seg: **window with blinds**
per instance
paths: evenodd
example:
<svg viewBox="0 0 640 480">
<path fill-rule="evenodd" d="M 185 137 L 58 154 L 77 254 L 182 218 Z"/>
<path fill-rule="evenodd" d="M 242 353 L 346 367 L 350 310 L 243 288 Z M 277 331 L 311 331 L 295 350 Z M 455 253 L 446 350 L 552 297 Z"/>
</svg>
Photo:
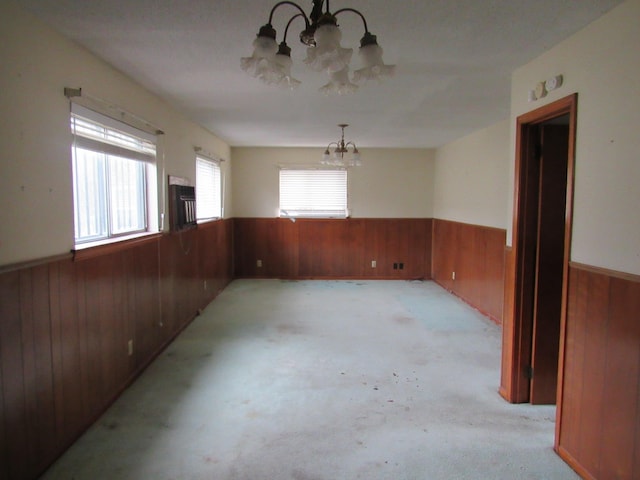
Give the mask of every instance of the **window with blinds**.
<svg viewBox="0 0 640 480">
<path fill-rule="evenodd" d="M 200 156 L 196 156 L 196 214 L 197 220 L 205 220 L 219 218 L 222 216 L 221 170 L 219 163 Z"/>
<path fill-rule="evenodd" d="M 74 209 L 74 235 L 76 245 L 147 231 L 149 226 L 148 193 L 148 184 L 155 179 L 155 137 L 120 122 L 74 104 L 71 115 L 71 128 L 74 140 L 72 149 Z"/>
<path fill-rule="evenodd" d="M 346 218 L 348 214 L 347 191 L 347 169 L 281 169 L 279 178 L 280 192 L 280 216 L 289 217 L 336 218 Z"/>
</svg>

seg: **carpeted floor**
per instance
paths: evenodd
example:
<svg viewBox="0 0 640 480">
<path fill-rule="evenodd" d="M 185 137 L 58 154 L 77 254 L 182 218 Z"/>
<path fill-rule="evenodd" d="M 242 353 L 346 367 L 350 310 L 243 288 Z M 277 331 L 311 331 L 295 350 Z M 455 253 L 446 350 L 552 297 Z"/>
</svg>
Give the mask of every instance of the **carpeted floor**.
<svg viewBox="0 0 640 480">
<path fill-rule="evenodd" d="M 577 475 L 553 453 L 555 407 L 507 404 L 498 394 L 501 338 L 500 328 L 432 282 L 239 280 L 232 283 L 148 369 L 113 406 L 43 477 L 48 480 L 151 479 L 235 480 L 440 479 L 578 479 Z"/>
</svg>

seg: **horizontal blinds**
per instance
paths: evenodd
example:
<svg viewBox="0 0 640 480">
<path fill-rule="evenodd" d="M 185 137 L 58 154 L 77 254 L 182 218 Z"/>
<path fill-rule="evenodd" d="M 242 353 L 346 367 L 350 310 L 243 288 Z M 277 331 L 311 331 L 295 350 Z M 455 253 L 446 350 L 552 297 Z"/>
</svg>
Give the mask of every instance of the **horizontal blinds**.
<svg viewBox="0 0 640 480">
<path fill-rule="evenodd" d="M 151 162 L 155 161 L 155 156 L 149 155 L 141 152 L 129 150 L 120 146 L 102 142 L 94 139 L 78 136 L 75 139 L 75 146 L 78 148 L 88 150 L 99 153 L 116 156 L 122 158 L 137 160 L 144 162 Z"/>
<path fill-rule="evenodd" d="M 219 164 L 201 157 L 196 157 L 196 207 L 198 219 L 219 218 L 221 215 L 221 170 Z"/>
<path fill-rule="evenodd" d="M 281 215 L 292 217 L 347 217 L 347 170 L 307 170 L 281 169 L 280 174 L 280 209 Z"/>
<path fill-rule="evenodd" d="M 74 135 L 75 147 L 115 156 L 147 162 L 155 162 L 156 152 L 156 137 L 145 132 L 138 130 L 97 113 L 74 105 L 72 109 L 71 120 L 71 128 Z"/>
</svg>

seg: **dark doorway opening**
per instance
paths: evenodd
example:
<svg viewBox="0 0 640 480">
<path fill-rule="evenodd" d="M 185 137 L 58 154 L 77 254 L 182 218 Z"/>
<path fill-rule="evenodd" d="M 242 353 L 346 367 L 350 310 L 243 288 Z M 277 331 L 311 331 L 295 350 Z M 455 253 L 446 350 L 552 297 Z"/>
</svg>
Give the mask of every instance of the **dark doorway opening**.
<svg viewBox="0 0 640 480">
<path fill-rule="evenodd" d="M 557 401 L 562 330 L 566 309 L 567 276 L 572 219 L 573 175 L 577 96 L 573 95 L 519 117 L 517 127 L 517 136 L 513 247 L 513 271 L 507 273 L 507 279 L 513 281 L 513 317 L 504 319 L 513 323 L 509 327 L 510 336 L 504 337 L 503 348 L 511 351 L 504 357 L 503 372 L 507 372 L 507 385 L 502 385 L 501 392 L 512 403 L 553 404 Z"/>
</svg>

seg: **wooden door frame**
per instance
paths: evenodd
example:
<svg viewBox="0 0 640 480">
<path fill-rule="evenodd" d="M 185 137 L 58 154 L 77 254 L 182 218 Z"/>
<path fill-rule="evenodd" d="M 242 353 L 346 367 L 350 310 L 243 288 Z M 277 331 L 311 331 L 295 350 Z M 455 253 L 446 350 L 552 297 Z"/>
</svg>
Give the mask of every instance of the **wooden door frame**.
<svg viewBox="0 0 640 480">
<path fill-rule="evenodd" d="M 563 274 L 559 362 L 558 371 L 557 416 L 561 415 L 562 388 L 564 357 L 564 342 L 566 322 L 568 282 L 573 208 L 576 127 L 577 119 L 577 93 L 576 93 L 517 117 L 513 220 L 512 252 L 506 252 L 514 257 L 506 263 L 509 269 L 505 273 L 505 311 L 503 315 L 503 356 L 500 394 L 511 403 L 529 402 L 529 380 L 527 370 L 531 362 L 532 326 L 525 318 L 526 313 L 523 304 L 527 291 L 526 279 L 524 278 L 525 232 L 524 200 L 526 193 L 526 171 L 527 163 L 532 157 L 529 146 L 534 132 L 541 123 L 568 114 L 569 118 L 569 133 L 566 199 Z"/>
</svg>

